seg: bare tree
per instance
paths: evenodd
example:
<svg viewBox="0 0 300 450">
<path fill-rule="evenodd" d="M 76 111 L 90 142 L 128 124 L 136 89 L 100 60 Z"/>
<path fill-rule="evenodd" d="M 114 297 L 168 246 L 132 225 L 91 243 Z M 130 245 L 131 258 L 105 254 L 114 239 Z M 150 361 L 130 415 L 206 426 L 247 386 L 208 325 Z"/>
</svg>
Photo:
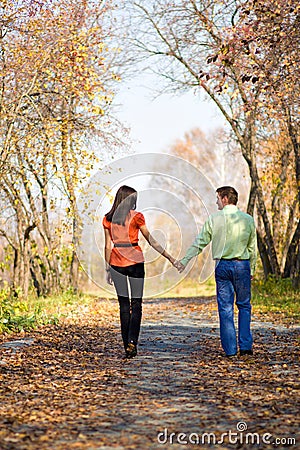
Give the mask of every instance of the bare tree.
<svg viewBox="0 0 300 450">
<path fill-rule="evenodd" d="M 239 35 L 232 37 L 240 20 L 244 23 L 245 19 L 241 12 L 243 6 L 241 2 L 216 1 L 204 0 L 200 2 L 193 0 L 168 1 L 154 0 L 146 5 L 144 1 L 134 3 L 131 16 L 136 25 L 132 40 L 138 52 L 139 61 L 144 57 L 148 67 L 163 77 L 165 81 L 162 91 L 168 90 L 173 92 L 194 89 L 202 89 L 217 106 L 225 118 L 248 166 L 251 182 L 247 211 L 253 215 L 256 209 L 261 226 L 258 228 L 259 248 L 266 276 L 271 273 L 277 276 L 282 275 L 293 276 L 295 272 L 295 264 L 284 273 L 280 268 L 279 256 L 276 248 L 270 215 L 266 205 L 266 199 L 259 172 L 257 152 L 260 145 L 259 130 L 265 127 L 266 117 L 265 112 L 269 104 L 274 103 L 274 96 L 267 99 L 265 93 L 265 85 L 259 82 L 259 77 L 254 73 L 244 72 L 249 65 L 250 44 Z M 285 120 L 283 114 L 278 117 L 278 109 L 273 121 L 274 129 L 278 132 L 280 127 L 278 123 Z M 299 227 L 299 220 L 293 220 L 292 227 L 296 241 L 290 248 L 298 244 L 297 231 Z M 232 50 L 235 41 L 239 42 L 239 51 Z M 293 187 L 296 199 L 298 195 L 296 183 Z M 298 165 L 296 156 L 294 171 Z M 270 49 L 265 47 L 260 51 L 266 51 Z"/>
</svg>

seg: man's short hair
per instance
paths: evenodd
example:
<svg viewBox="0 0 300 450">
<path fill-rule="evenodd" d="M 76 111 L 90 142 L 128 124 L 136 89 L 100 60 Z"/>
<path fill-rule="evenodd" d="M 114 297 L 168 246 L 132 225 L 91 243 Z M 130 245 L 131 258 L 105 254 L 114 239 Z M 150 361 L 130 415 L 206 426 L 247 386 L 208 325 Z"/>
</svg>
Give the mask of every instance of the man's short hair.
<svg viewBox="0 0 300 450">
<path fill-rule="evenodd" d="M 231 204 L 236 205 L 238 201 L 238 193 L 233 187 L 229 186 L 225 186 L 218 188 L 216 191 L 219 195 L 222 200 L 225 196 L 228 198 L 228 203 Z"/>
</svg>

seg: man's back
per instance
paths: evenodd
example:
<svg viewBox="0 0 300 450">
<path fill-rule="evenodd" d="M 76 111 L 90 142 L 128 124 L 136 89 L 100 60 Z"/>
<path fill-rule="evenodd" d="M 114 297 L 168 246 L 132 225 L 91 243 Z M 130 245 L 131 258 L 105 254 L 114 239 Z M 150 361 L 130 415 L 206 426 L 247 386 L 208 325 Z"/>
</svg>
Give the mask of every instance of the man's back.
<svg viewBox="0 0 300 450">
<path fill-rule="evenodd" d="M 234 205 L 227 205 L 220 211 L 211 216 L 212 236 L 213 253 L 216 258 L 218 254 L 220 258 L 234 258 L 249 259 L 250 255 L 248 253 L 248 245 L 255 230 L 253 218 L 249 215 L 241 211 Z"/>
</svg>

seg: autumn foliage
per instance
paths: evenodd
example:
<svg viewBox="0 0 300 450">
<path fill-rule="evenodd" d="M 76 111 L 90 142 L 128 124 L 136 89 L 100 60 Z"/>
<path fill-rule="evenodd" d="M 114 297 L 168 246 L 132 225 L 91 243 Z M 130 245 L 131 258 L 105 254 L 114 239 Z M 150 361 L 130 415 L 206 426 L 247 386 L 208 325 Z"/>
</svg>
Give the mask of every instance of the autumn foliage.
<svg viewBox="0 0 300 450">
<path fill-rule="evenodd" d="M 26 295 L 32 282 L 39 295 L 58 290 L 65 286 L 77 286 L 78 264 L 75 253 L 75 246 L 79 236 L 79 223 L 76 200 L 80 187 L 97 161 L 97 153 L 94 149 L 101 143 L 117 144 L 117 133 L 113 139 L 110 106 L 118 79 L 116 58 L 117 52 L 110 42 L 112 34 L 109 15 L 112 9 L 111 2 L 63 0 L 59 1 L 44 0 L 38 1 L 29 0 L 25 1 L 1 2 L 0 39 L 1 50 L 0 59 L 0 121 L 1 125 L 0 184 L 2 211 L 0 222 L 4 259 L 11 268 L 11 278 L 14 289 L 20 289 Z"/>
<path fill-rule="evenodd" d="M 237 143 L 248 166 L 251 183 L 247 212 L 258 217 L 258 242 L 265 275 L 293 277 L 295 285 L 299 285 L 300 261 L 300 226 L 299 215 L 300 193 L 299 116 L 299 3 L 295 0 L 282 0 L 268 1 L 254 0 L 231 2 L 226 0 L 197 2 L 193 0 L 167 1 L 155 0 L 147 7 L 144 2 L 137 2 L 135 8 L 136 20 L 143 24 L 134 35 L 137 51 L 151 57 L 152 68 L 163 76 L 164 84 L 162 91 L 202 90 L 217 105 L 227 122 L 233 138 Z M 280 225 L 278 219 L 278 201 L 285 205 L 284 222 Z M 269 201 L 270 190 L 274 201 Z M 271 184 L 265 185 L 266 176 Z M 278 244 L 279 234 L 283 243 Z M 262 153 L 268 147 L 267 155 Z M 288 169 L 289 177 L 285 177 Z"/>
</svg>

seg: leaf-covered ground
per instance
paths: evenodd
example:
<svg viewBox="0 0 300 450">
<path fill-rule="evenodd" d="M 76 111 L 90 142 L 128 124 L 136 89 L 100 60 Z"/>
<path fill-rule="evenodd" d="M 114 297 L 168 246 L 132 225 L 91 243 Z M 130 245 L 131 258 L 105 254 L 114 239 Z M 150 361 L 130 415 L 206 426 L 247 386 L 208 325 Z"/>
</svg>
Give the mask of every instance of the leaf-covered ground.
<svg viewBox="0 0 300 450">
<path fill-rule="evenodd" d="M 292 325 L 260 321 L 254 317 L 253 328 L 255 343 L 253 357 L 224 358 L 220 345 L 217 313 L 214 299 L 191 298 L 187 299 L 154 299 L 145 301 L 142 329 L 138 356 L 131 360 L 124 359 L 120 335 L 116 302 L 101 299 L 89 307 L 82 307 L 61 325 L 48 327 L 22 336 L 2 337 L 0 365 L 1 388 L 0 393 L 0 450 L 136 449 L 233 448 L 300 448 L 299 425 L 299 327 Z M 17 348 L 10 342 L 15 339 L 22 339 Z"/>
</svg>

